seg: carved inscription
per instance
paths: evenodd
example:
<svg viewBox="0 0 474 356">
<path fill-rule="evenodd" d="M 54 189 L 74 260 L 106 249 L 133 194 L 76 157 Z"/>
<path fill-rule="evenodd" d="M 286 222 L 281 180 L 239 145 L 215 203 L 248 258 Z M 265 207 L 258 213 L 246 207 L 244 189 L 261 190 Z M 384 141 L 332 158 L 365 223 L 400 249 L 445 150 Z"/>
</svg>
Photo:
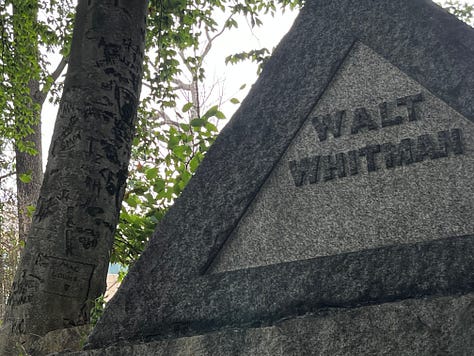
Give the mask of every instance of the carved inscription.
<svg viewBox="0 0 474 356">
<path fill-rule="evenodd" d="M 33 299 L 35 295 L 39 290 L 41 280 L 33 274 L 28 274 L 27 270 L 23 270 L 19 279 L 13 283 L 12 288 L 12 292 L 9 297 L 7 304 L 12 306 L 25 304 L 30 303 Z"/>
<path fill-rule="evenodd" d="M 35 265 L 35 274 L 43 276 L 48 281 L 48 285 L 42 285 L 42 290 L 47 293 L 73 298 L 86 300 L 89 290 L 91 277 L 94 270 L 94 265 L 41 254 L 38 254 Z"/>
<path fill-rule="evenodd" d="M 367 130 L 378 130 L 378 129 L 401 124 L 405 122 L 415 121 L 419 119 L 417 113 L 416 108 L 423 100 L 422 93 L 401 97 L 392 102 L 383 102 L 379 104 L 379 117 L 372 117 L 369 113 L 367 109 L 363 107 L 357 108 L 351 112 L 344 110 L 334 112 L 336 113 L 313 117 L 311 121 L 314 128 L 320 141 L 326 141 L 330 132 L 335 139 L 348 134 L 354 135 Z M 398 107 L 405 108 L 406 116 L 395 115 L 397 116 L 391 116 L 393 109 Z"/>
<path fill-rule="evenodd" d="M 95 266 L 91 264 L 84 263 L 46 255 L 39 253 L 34 257 L 34 266 L 32 271 L 23 270 L 18 281 L 13 282 L 12 292 L 8 301 L 8 305 L 15 306 L 27 304 L 36 299 L 36 295 L 40 292 L 78 299 L 84 301 L 87 299 L 90 287 L 91 279 Z"/>
<path fill-rule="evenodd" d="M 463 134 L 461 129 L 456 128 L 435 133 L 426 133 L 414 138 L 404 138 L 397 142 L 387 142 L 380 144 L 371 144 L 345 152 L 340 152 L 329 155 L 316 155 L 289 162 L 289 168 L 296 186 L 311 184 L 357 175 L 362 171 L 373 172 L 383 169 L 392 169 L 396 167 L 405 166 L 428 160 L 433 160 L 450 156 L 464 154 Z M 418 120 L 417 106 L 423 101 L 422 93 L 399 98 L 392 102 L 382 102 L 379 106 L 379 118 L 371 117 L 367 109 L 363 108 L 357 108 L 350 114 L 343 110 L 327 115 L 314 117 L 311 122 L 317 137 L 321 142 L 327 140 L 329 132 L 335 139 L 345 135 L 355 135 L 364 130 L 377 130 L 388 127 Z M 389 109 L 396 107 L 405 107 L 405 116 L 389 114 L 394 111 Z M 347 120 L 351 116 L 353 120 Z"/>
</svg>

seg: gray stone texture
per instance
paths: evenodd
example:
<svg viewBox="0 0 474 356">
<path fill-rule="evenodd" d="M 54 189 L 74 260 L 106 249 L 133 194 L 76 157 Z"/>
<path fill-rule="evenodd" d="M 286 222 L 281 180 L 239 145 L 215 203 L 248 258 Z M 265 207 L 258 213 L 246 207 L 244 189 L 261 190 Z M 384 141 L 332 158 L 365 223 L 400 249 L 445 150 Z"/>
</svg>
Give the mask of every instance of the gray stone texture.
<svg viewBox="0 0 474 356">
<path fill-rule="evenodd" d="M 458 294 L 464 294 L 474 291 L 474 236 L 466 236 L 409 245 L 393 246 L 260 267 L 206 275 L 183 279 L 178 284 L 172 281 L 161 283 L 158 290 L 150 290 L 147 285 L 138 286 L 126 294 L 118 293 L 97 325 L 107 325 L 107 330 L 96 328 L 90 337 L 88 347 L 101 347 L 125 340 L 146 341 L 201 334 L 225 328 L 266 326 L 285 318 L 289 318 L 334 307 L 347 308 L 406 299 Z M 98 331 L 107 333 L 107 338 L 97 338 Z"/>
<path fill-rule="evenodd" d="M 252 355 L 265 356 L 342 355 L 346 356 L 361 355 L 388 355 L 399 356 L 406 355 L 429 356 L 438 355 L 471 356 L 474 349 L 474 294 L 467 295 L 403 301 L 350 309 L 338 308 L 331 308 L 315 314 L 310 314 L 287 320 L 280 320 L 270 327 L 231 329 L 207 334 L 148 343 L 127 344 L 100 349 L 67 354 L 71 356 L 142 356 L 206 356 L 248 356 Z"/>
<path fill-rule="evenodd" d="M 313 110 L 324 110 L 324 94 L 341 75 L 335 78 L 358 54 L 377 71 L 382 61 L 394 79 L 377 99 L 392 100 L 405 93 L 400 86 L 423 91 L 427 102 L 439 109 L 443 116 L 436 116 L 437 110 L 426 109 L 426 117 L 418 123 L 401 125 L 399 134 L 388 128 L 375 133 L 376 140 L 420 133 L 460 125 L 470 132 L 474 118 L 474 30 L 427 0 L 317 0 L 310 0 L 263 70 L 262 74 L 233 118 L 221 133 L 186 189 L 161 222 L 142 257 L 133 267 L 89 338 L 88 348 L 99 348 L 122 342 L 154 341 L 201 334 L 226 329 L 270 326 L 285 318 L 293 319 L 308 313 L 319 313 L 330 308 L 355 308 L 413 298 L 424 298 L 472 293 L 474 289 L 474 232 L 466 229 L 467 214 L 472 210 L 472 187 L 462 176 L 472 169 L 471 153 L 452 159 L 429 160 L 391 172 L 418 197 L 416 189 L 425 189 L 424 182 L 436 190 L 418 204 L 420 212 L 407 205 L 417 216 L 405 215 L 407 231 L 403 231 L 402 220 L 398 219 L 393 233 L 379 223 L 373 232 L 367 224 L 368 218 L 362 219 L 356 239 L 342 239 L 344 228 L 335 226 L 335 211 L 328 217 L 329 231 L 338 232 L 340 241 L 349 244 L 348 250 L 329 240 L 328 247 L 321 242 L 302 260 L 291 251 L 287 256 L 267 249 L 268 261 L 257 261 L 258 267 L 211 274 L 213 262 L 240 222 L 254 210 L 253 206 L 285 154 L 299 138 L 305 141 L 304 125 Z M 405 191 L 395 184 L 383 187 L 383 182 L 393 180 L 384 169 L 379 172 L 361 173 L 357 179 L 374 183 L 379 190 L 374 198 L 368 190 L 366 205 L 375 208 L 384 205 L 402 214 L 405 204 L 379 200 L 383 188 L 387 194 L 404 202 Z M 452 194 L 456 197 L 444 205 L 426 209 L 423 205 Z M 351 176 L 330 184 L 358 184 Z M 445 224 L 430 226 L 443 212 Z M 370 136 L 361 131 L 357 139 L 365 144 Z M 357 105 L 372 107 L 368 95 Z M 247 255 L 239 267 L 254 265 Z M 369 83 L 378 81 L 360 69 Z M 391 236 L 377 236 L 377 228 Z M 349 335 L 359 329 L 345 328 Z M 438 169 L 449 175 L 439 177 Z M 345 192 L 348 201 L 356 198 Z M 393 222 L 385 215 L 386 225 Z M 445 114 L 450 116 L 447 127 Z M 467 148 L 472 152 L 472 141 Z M 223 269 L 234 269 L 230 264 Z"/>
<path fill-rule="evenodd" d="M 214 262 L 211 271 L 216 272 L 271 264 L 394 244 L 430 240 L 468 234 L 474 231 L 474 160 L 474 125 L 468 120 L 362 43 L 357 42 L 299 132 L 262 187 Z M 369 145 L 399 142 L 403 139 L 429 134 L 437 138 L 437 132 L 458 128 L 463 131 L 464 153 L 431 160 L 428 156 L 422 161 L 390 168 L 385 167 L 384 152 L 375 154 L 376 171 L 367 172 L 366 158 L 359 155 L 359 174 L 338 178 L 337 171 L 333 179 L 325 181 L 325 161 L 318 161 L 318 183 L 295 186 L 288 163 L 312 156 L 333 155 L 359 149 Z M 326 140 L 320 141 L 311 120 L 340 110 L 345 110 L 340 138 L 329 134 Z M 378 129 L 362 129 L 356 134 L 351 134 L 354 110 L 365 108 Z M 396 106 L 396 99 L 420 93 L 422 100 L 413 104 L 416 120 L 409 121 L 406 105 Z M 400 124 L 382 127 L 378 105 L 383 102 L 389 103 L 388 117 L 400 116 L 404 119 Z"/>
<path fill-rule="evenodd" d="M 82 349 L 92 328 L 92 325 L 84 325 L 70 328 L 53 330 L 37 340 L 33 345 L 29 353 L 30 356 L 38 356 L 50 354 L 50 353 L 63 351 L 64 352 L 68 351 L 70 352 L 82 350 Z"/>
</svg>

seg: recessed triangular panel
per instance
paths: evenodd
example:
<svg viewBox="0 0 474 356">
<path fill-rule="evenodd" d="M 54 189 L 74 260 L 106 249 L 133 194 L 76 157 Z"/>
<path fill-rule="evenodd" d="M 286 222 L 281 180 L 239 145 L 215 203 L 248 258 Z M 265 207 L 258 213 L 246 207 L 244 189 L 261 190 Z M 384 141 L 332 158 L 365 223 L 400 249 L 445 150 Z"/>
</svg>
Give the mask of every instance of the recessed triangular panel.
<svg viewBox="0 0 474 356">
<path fill-rule="evenodd" d="M 319 311 L 326 307 L 346 308 L 409 298 L 469 293 L 474 291 L 473 185 L 474 55 L 474 30 L 428 0 L 308 0 L 294 24 L 266 64 L 259 78 L 237 112 L 221 133 L 184 191 L 160 223 L 142 256 L 132 268 L 89 339 L 89 347 L 100 347 L 123 341 L 131 342 L 199 334 L 223 328 L 270 325 L 276 321 Z"/>
<path fill-rule="evenodd" d="M 274 169 L 214 262 L 211 271 L 218 272 L 311 258 L 396 244 L 419 242 L 472 233 L 474 229 L 474 166 L 473 147 L 474 125 L 468 120 L 407 75 L 378 55 L 367 46 L 359 42 L 355 45 L 298 134 Z"/>
</svg>

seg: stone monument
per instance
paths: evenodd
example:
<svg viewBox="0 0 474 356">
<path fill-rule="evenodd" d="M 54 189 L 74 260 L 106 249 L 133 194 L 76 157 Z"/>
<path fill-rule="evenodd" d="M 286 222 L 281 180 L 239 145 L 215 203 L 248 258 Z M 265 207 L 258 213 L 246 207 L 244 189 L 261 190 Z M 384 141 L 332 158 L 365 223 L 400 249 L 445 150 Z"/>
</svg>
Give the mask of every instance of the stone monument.
<svg viewBox="0 0 474 356">
<path fill-rule="evenodd" d="M 160 224 L 146 250 L 131 271 L 91 335 L 83 355 L 432 355 L 474 355 L 474 114 L 474 30 L 428 0 L 309 0 L 286 37 L 281 42 L 245 101 L 218 138 L 189 185 Z"/>
</svg>

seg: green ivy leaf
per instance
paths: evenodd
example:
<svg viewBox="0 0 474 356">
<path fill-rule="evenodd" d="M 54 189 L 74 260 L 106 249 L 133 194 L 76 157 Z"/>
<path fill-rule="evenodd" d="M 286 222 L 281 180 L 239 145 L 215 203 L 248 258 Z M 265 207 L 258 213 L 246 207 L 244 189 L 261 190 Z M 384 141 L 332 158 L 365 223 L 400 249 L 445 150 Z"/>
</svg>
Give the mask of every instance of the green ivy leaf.
<svg viewBox="0 0 474 356">
<path fill-rule="evenodd" d="M 32 217 L 36 210 L 36 207 L 33 205 L 29 205 L 25 208 L 27 209 L 27 213 L 29 217 Z"/>
<path fill-rule="evenodd" d="M 20 181 L 26 184 L 30 183 L 32 179 L 32 177 L 31 173 L 23 173 L 19 175 L 19 177 Z"/>
</svg>

